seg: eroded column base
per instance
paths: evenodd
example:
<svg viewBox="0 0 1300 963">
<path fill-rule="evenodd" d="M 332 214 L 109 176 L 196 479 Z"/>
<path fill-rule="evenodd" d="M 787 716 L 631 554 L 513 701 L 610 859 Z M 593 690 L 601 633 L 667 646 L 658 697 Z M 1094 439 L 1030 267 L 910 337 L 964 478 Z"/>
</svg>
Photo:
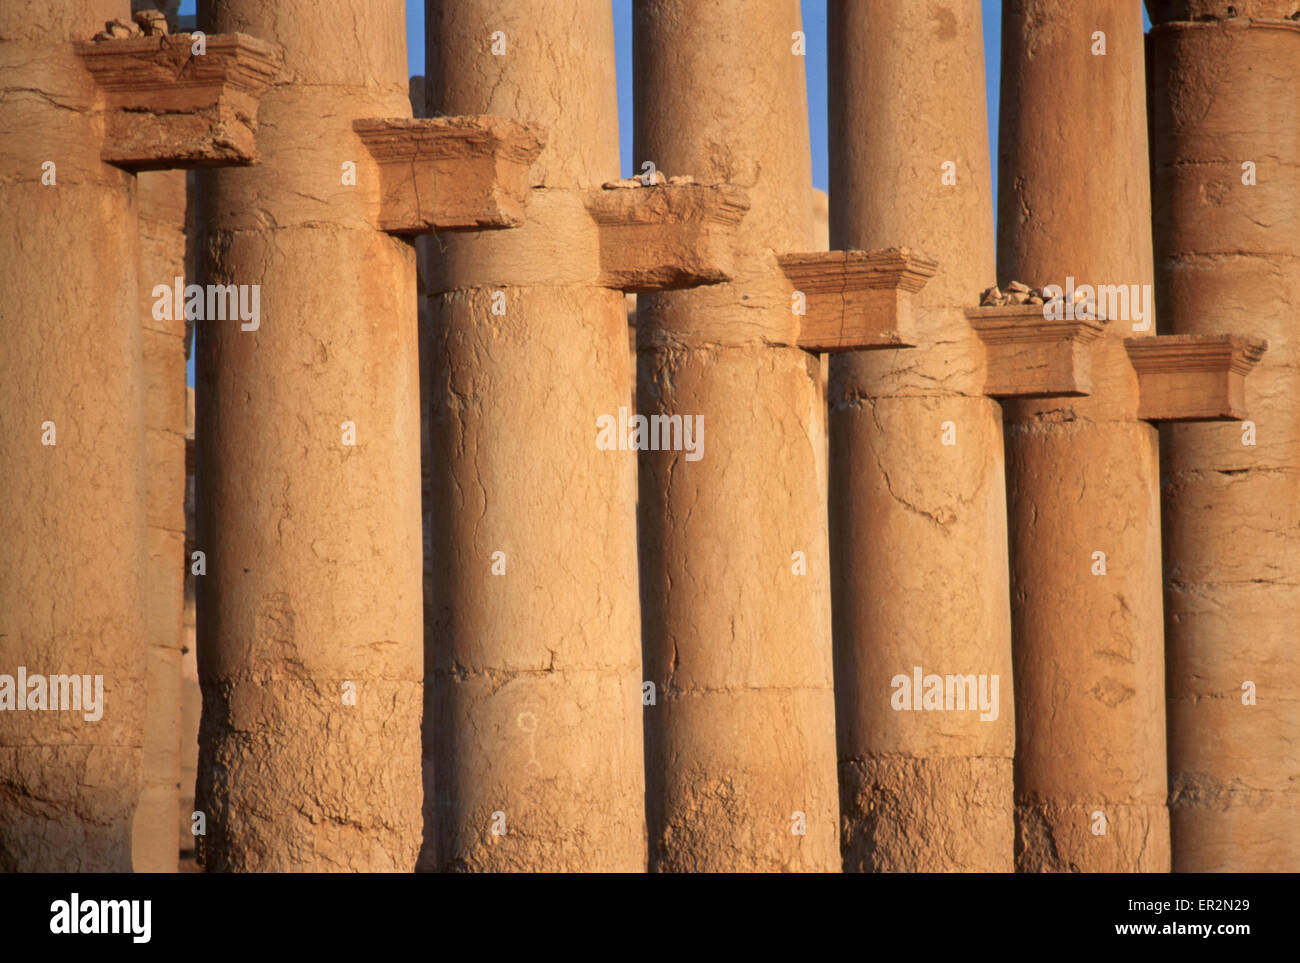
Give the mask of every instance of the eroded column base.
<svg viewBox="0 0 1300 963">
<path fill-rule="evenodd" d="M 1016 872 L 1140 872 L 1165 873 L 1170 871 L 1169 812 L 1165 805 L 1140 805 L 1107 803 L 1096 799 L 1074 799 L 1028 800 L 1019 796 L 1016 806 Z"/>
<path fill-rule="evenodd" d="M 647 711 L 664 714 L 647 743 L 647 782 L 651 789 L 649 804 L 651 870 L 659 872 L 836 872 L 839 868 L 837 828 L 838 813 L 833 767 L 834 737 L 832 692 L 815 686 L 731 689 L 672 694 Z"/>
<path fill-rule="evenodd" d="M 1300 838 L 1296 829 L 1300 824 L 1300 793 L 1228 788 L 1205 776 L 1194 780 L 1183 775 L 1175 780 L 1170 805 L 1170 820 L 1173 849 L 1172 871 L 1178 872 L 1300 872 Z"/>
<path fill-rule="evenodd" d="M 436 775 L 428 819 L 431 844 L 422 855 L 419 869 L 458 872 L 645 872 L 644 785 L 641 778 L 641 682 L 634 667 L 599 669 L 574 668 L 442 674 L 428 682 L 436 690 L 431 708 L 436 760 L 447 760 L 447 770 Z"/>
<path fill-rule="evenodd" d="M 137 749 L 102 746 L 67 745 L 59 746 L 0 746 L 0 872 L 130 872 L 132 868 L 132 825 L 136 809 L 142 753 Z"/>
<path fill-rule="evenodd" d="M 419 731 L 422 687 L 418 681 L 320 679 L 280 681 L 204 684 L 197 808 L 206 815 L 206 834 L 198 839 L 199 860 L 208 871 L 319 872 L 340 871 L 409 872 L 414 869 L 419 845 L 421 796 Z M 355 682 L 355 705 L 344 704 L 344 681 Z"/>
<path fill-rule="evenodd" d="M 840 761 L 841 845 L 845 872 L 1011 872 L 1013 868 L 1013 770 L 1011 758 L 981 757 L 950 757 L 920 758 L 882 755 Z"/>
</svg>

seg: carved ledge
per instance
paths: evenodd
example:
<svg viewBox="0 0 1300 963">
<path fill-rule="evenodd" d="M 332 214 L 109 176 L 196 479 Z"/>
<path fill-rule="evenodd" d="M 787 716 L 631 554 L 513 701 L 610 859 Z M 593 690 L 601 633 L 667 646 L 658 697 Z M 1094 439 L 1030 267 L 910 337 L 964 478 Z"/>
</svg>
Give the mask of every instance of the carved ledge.
<svg viewBox="0 0 1300 963">
<path fill-rule="evenodd" d="M 1267 341 L 1242 335 L 1166 335 L 1153 337 L 1125 339 L 1125 348 L 1138 378 L 1140 394 L 1138 418 L 1150 421 L 1235 421 L 1245 417 L 1244 378 L 1267 350 Z"/>
<path fill-rule="evenodd" d="M 964 313 L 986 348 L 986 380 L 984 394 L 996 398 L 1034 398 L 1087 395 L 1090 391 L 1091 344 L 1103 332 L 1106 321 L 1093 319 L 1045 320 L 1043 304 L 1026 304 L 970 308 Z"/>
<path fill-rule="evenodd" d="M 892 248 L 869 251 L 857 250 L 784 254 L 777 260 L 794 289 L 804 295 L 806 315 L 802 316 L 798 345 L 810 351 L 834 352 L 866 348 L 911 346 L 915 343 L 913 296 L 937 270 L 937 262 L 907 248 Z"/>
<path fill-rule="evenodd" d="M 731 280 L 731 246 L 737 226 L 750 206 L 745 191 L 730 185 L 677 184 L 660 186 L 610 187 L 587 193 L 585 204 L 597 227 L 600 256 L 600 285 L 630 293 L 681 289 Z"/>
<path fill-rule="evenodd" d="M 280 69 L 281 56 L 273 46 L 246 34 L 207 35 L 205 54 L 192 54 L 192 35 L 186 34 L 76 43 L 75 51 L 94 78 L 98 96 L 97 108 L 108 114 L 101 157 L 105 162 L 131 170 L 148 170 L 248 165 L 256 159 L 255 138 L 258 101 Z"/>
<path fill-rule="evenodd" d="M 379 228 L 390 233 L 410 235 L 454 230 L 515 227 L 523 223 L 529 187 L 529 168 L 545 145 L 546 135 L 543 128 L 489 115 L 463 117 L 368 119 L 353 121 L 353 127 L 380 168 L 381 205 L 377 220 Z"/>
</svg>

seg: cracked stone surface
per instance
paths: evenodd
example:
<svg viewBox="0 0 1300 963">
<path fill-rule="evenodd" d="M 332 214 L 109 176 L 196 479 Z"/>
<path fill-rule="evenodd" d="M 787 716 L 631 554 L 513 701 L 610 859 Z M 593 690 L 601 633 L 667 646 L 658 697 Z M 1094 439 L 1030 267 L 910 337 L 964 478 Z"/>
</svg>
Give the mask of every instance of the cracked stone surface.
<svg viewBox="0 0 1300 963">
<path fill-rule="evenodd" d="M 1010 871 L 1012 852 L 1012 752 L 1014 741 L 1001 415 L 998 403 L 984 396 L 984 349 L 962 312 L 993 271 L 992 212 L 988 181 L 981 28 L 977 10 L 968 4 L 949 12 L 948 30 L 936 38 L 932 15 L 921 6 L 881 4 L 831 8 L 832 180 L 831 239 L 833 249 L 904 244 L 923 250 L 939 263 L 938 272 L 915 297 L 916 347 L 840 354 L 830 358 L 830 495 L 838 738 L 845 871 Z M 977 712 L 894 712 L 889 679 L 920 664 L 925 672 L 1000 675 L 998 719 L 984 722 Z M 935 174 L 929 182 L 892 160 L 901 152 Z M 941 162 L 958 163 L 956 187 L 940 183 Z M 956 445 L 941 444 L 942 425 L 952 422 Z M 911 85 L 917 70 L 928 83 Z"/>
<path fill-rule="evenodd" d="M 1124 355 L 1123 337 L 1137 335 L 1128 323 L 1108 323 L 1092 355 L 1093 394 L 1080 398 L 1008 401 L 1004 404 L 1016 703 L 1017 869 L 1036 872 L 1062 865 L 1082 870 L 1167 871 L 1169 862 L 1164 773 L 1165 731 L 1157 429 L 1136 419 L 1137 383 Z M 1022 279 L 1028 286 L 1063 285 L 1068 274 L 1082 283 L 1152 284 L 1146 123 L 1141 11 L 1096 0 L 1013 0 L 1004 7 L 1003 91 L 998 234 L 998 277 Z M 1051 858 L 1023 822 L 1031 812 L 1045 812 L 1056 850 Z M 1096 71 L 1086 38 L 1099 29 L 1107 35 L 1106 69 Z M 1108 835 L 1095 835 L 1090 828 L 1091 800 L 1105 800 Z M 1128 808 L 1153 815 L 1131 821 L 1117 816 Z M 1093 574 L 1096 551 L 1105 553 L 1105 574 Z M 1064 109 L 1076 120 L 1067 126 L 1054 122 Z"/>
<path fill-rule="evenodd" d="M 199 173 L 205 228 L 201 277 L 206 283 L 260 284 L 260 327 L 251 332 L 232 322 L 206 321 L 198 324 L 196 400 L 198 539 L 207 556 L 208 574 L 198 580 L 199 674 L 204 698 L 196 807 L 207 814 L 208 834 L 200 839 L 199 860 L 211 870 L 413 870 L 420 840 L 419 740 L 421 661 L 419 430 L 414 249 L 370 225 L 377 178 L 351 127 L 356 118 L 410 116 L 400 0 L 386 0 L 364 19 L 349 2 L 231 0 L 214 6 L 213 32 L 245 32 L 285 50 L 284 68 L 260 104 L 258 148 L 262 163 L 243 169 Z M 342 162 L 357 162 L 357 187 L 341 183 Z M 355 425 L 355 445 L 344 445 L 343 422 Z M 344 683 L 355 685 L 355 705 L 344 702 Z"/>
<path fill-rule="evenodd" d="M 428 5 L 428 113 L 435 115 L 493 114 L 546 129 L 546 145 L 531 167 L 525 223 L 519 230 L 438 236 L 429 243 L 429 324 L 420 349 L 429 360 L 431 601 L 425 685 L 425 839 L 420 868 L 453 871 L 644 871 L 646 858 L 635 508 L 636 453 L 595 448 L 596 417 L 628 405 L 627 319 L 622 292 L 598 286 L 598 238 L 582 197 L 618 174 L 612 16 L 608 5 L 578 2 L 517 6 L 486 0 L 449 0 Z M 491 55 L 491 35 L 503 32 L 509 55 Z M 492 575 L 495 552 L 503 552 L 504 575 Z"/>
<path fill-rule="evenodd" d="M 148 551 L 144 500 L 144 391 L 134 177 L 100 163 L 91 78 L 80 67 L 71 45 L 129 7 L 124 1 L 55 5 L 15 0 L 0 7 L 0 172 L 6 215 L 0 222 L 0 260 L 9 279 L 3 307 L 5 354 L 0 389 L 0 499 L 6 507 L 6 533 L 0 544 L 0 671 L 103 675 L 104 716 L 92 724 L 75 712 L 1 712 L 0 717 L 0 871 L 129 871 L 132 867 L 132 828 L 140 788 L 145 708 L 145 568 Z M 56 159 L 56 186 L 41 184 L 43 162 Z M 42 423 L 55 423 L 55 445 L 41 445 Z M 60 226 L 57 231 L 33 232 L 30 225 L 40 219 Z M 94 244 L 69 243 L 68 238 L 95 238 Z"/>
<path fill-rule="evenodd" d="M 639 503 L 645 672 L 661 688 L 658 705 L 646 709 L 647 810 L 651 868 L 658 871 L 831 871 L 839 869 L 826 515 L 825 384 L 819 359 L 796 348 L 788 287 L 774 254 L 813 249 L 813 216 L 802 61 L 789 55 L 789 35 L 800 26 L 797 8 L 787 3 L 760 11 L 738 2 L 701 5 L 670 2 L 637 7 L 634 26 L 638 98 L 635 158 L 702 183 L 725 181 L 744 188 L 752 205 L 737 230 L 734 282 L 707 288 L 637 296 L 638 412 L 703 414 L 706 450 L 700 461 L 686 461 L 682 452 L 642 453 Z M 806 575 L 792 574 L 793 551 L 805 553 Z M 806 835 L 796 833 L 795 813 L 802 814 Z"/>
<path fill-rule="evenodd" d="M 1296 223 L 1300 192 L 1297 119 L 1272 107 L 1300 86 L 1300 23 L 1205 20 L 1200 14 L 1222 16 L 1222 3 L 1162 4 L 1152 33 L 1154 209 L 1158 312 L 1163 332 L 1200 335 L 1224 330 L 1267 337 L 1269 348 L 1246 383 L 1246 409 L 1255 431 L 1255 445 L 1244 445 L 1242 423 L 1162 426 L 1165 618 L 1169 729 L 1169 781 L 1173 870 L 1181 872 L 1274 872 L 1300 867 L 1300 712 L 1300 500 L 1300 419 L 1294 401 L 1300 391 L 1300 346 L 1295 325 L 1300 309 L 1300 240 L 1281 223 Z M 1293 3 L 1235 3 L 1238 16 L 1290 17 L 1300 7 Z M 1240 158 L 1257 158 L 1258 183 L 1245 186 Z M 1243 705 L 1243 685 L 1254 684 L 1257 704 Z"/>
</svg>

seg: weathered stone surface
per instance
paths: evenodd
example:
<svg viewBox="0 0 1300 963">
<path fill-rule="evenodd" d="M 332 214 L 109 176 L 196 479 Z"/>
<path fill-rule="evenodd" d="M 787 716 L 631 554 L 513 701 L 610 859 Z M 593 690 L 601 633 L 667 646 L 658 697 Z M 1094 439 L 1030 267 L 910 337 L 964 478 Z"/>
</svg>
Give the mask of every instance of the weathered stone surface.
<svg viewBox="0 0 1300 963">
<path fill-rule="evenodd" d="M 938 269 L 933 260 L 902 247 L 872 251 L 855 250 L 784 254 L 777 261 L 794 290 L 805 296 L 797 344 L 807 350 L 829 352 L 880 347 L 901 347 L 915 341 L 913 296 Z"/>
<path fill-rule="evenodd" d="M 76 51 L 96 82 L 97 108 L 106 114 L 102 160 L 133 171 L 183 167 L 209 167 L 251 163 L 256 159 L 255 140 L 258 98 L 276 77 L 280 58 L 271 44 L 244 34 L 206 36 L 206 52 L 200 56 L 193 55 L 191 34 L 77 43 Z"/>
<path fill-rule="evenodd" d="M 529 186 L 529 169 L 545 145 L 545 133 L 540 127 L 493 116 L 424 118 L 368 119 L 354 121 L 353 127 L 379 166 L 381 202 L 377 223 L 380 229 L 399 235 L 464 228 L 511 227 L 522 223 Z"/>
<path fill-rule="evenodd" d="M 824 384 L 818 359 L 799 349 L 789 286 L 776 255 L 813 250 L 813 226 L 803 62 L 790 53 L 790 35 L 801 26 L 797 5 L 668 2 L 638 5 L 634 13 L 635 170 L 648 160 L 661 170 L 692 176 L 700 183 L 727 181 L 745 189 L 751 207 L 737 229 L 733 281 L 712 287 L 637 296 L 638 413 L 703 417 L 703 450 L 694 457 L 681 450 L 641 452 L 639 506 L 644 670 L 659 696 L 645 711 L 647 806 L 651 869 L 658 871 L 828 871 L 839 867 L 827 542 Z M 806 574 L 797 574 L 795 551 L 806 559 Z"/>
<path fill-rule="evenodd" d="M 914 295 L 912 349 L 841 353 L 830 358 L 830 506 L 843 867 L 849 871 L 1010 871 L 1013 853 L 1011 758 L 1014 742 L 1001 421 L 999 405 L 983 394 L 989 377 L 984 346 L 964 314 L 993 273 L 993 230 L 984 99 L 984 68 L 979 6 L 967 1 L 935 8 L 925 4 L 851 3 L 830 5 L 831 245 L 839 249 L 909 245 L 937 260 L 935 275 Z M 895 711 L 890 681 L 918 666 L 935 673 L 975 674 L 1000 680 L 995 719 L 967 711 Z M 979 776 L 979 786 L 959 785 L 964 776 Z"/>
<path fill-rule="evenodd" d="M 149 551 L 147 587 L 147 665 L 142 797 L 133 832 L 133 865 L 137 871 L 176 872 L 178 865 L 176 824 L 181 792 L 182 617 L 185 571 L 186 426 L 188 419 L 184 318 L 155 318 L 153 289 L 158 283 L 172 287 L 175 277 L 190 275 L 186 262 L 187 176 L 183 171 L 154 171 L 137 177 L 140 248 L 140 318 L 142 328 L 147 480 L 145 493 Z"/>
<path fill-rule="evenodd" d="M 1234 335 L 1167 335 L 1154 338 L 1125 338 L 1125 346 L 1138 377 L 1139 402 L 1138 415 L 1142 420 L 1171 422 L 1184 421 L 1239 420 L 1245 416 L 1245 377 L 1265 353 L 1268 344 L 1261 339 Z"/>
<path fill-rule="evenodd" d="M 0 5 L 0 183 L 4 183 L 4 217 L 0 219 L 0 268 L 5 278 L 0 307 L 0 503 L 5 506 L 4 536 L 0 540 L 0 672 L 103 676 L 103 713 L 96 722 L 75 711 L 0 711 L 0 872 L 131 871 L 133 825 L 139 800 L 145 714 L 146 569 L 148 550 L 144 497 L 145 423 L 139 260 L 133 177 L 101 162 L 93 80 L 81 67 L 71 44 L 128 9 L 125 1 L 51 5 L 33 0 L 14 0 Z M 54 183 L 42 183 L 47 161 L 54 161 Z"/>
<path fill-rule="evenodd" d="M 1024 871 L 1056 870 L 1163 871 L 1170 867 L 1163 761 L 1165 745 L 1157 438 L 1155 427 L 1137 420 L 1138 384 L 1122 342 L 1132 325 L 1112 319 L 1094 348 L 1089 397 L 1010 401 L 1004 405 L 1016 698 L 1017 869 Z M 1088 284 L 1152 284 L 1142 22 L 1139 7 L 1100 0 L 1008 0 L 1003 9 L 1003 71 L 999 142 L 998 277 L 1063 286 L 1070 275 Z M 1093 55 L 1096 30 L 1105 34 L 1106 55 Z M 1106 818 L 1105 836 L 1093 830 L 1096 812 Z"/>
<path fill-rule="evenodd" d="M 636 568 L 635 453 L 596 447 L 596 419 L 628 405 L 627 321 L 622 292 L 600 287 L 600 241 L 585 199 L 619 172 L 611 8 L 581 0 L 517 5 L 485 0 L 448 0 L 427 4 L 429 112 L 441 114 L 492 114 L 543 126 L 547 143 L 532 167 L 524 226 L 514 230 L 440 236 L 429 263 L 430 323 L 424 335 L 434 382 L 426 414 L 431 426 L 431 630 L 425 661 L 425 839 L 420 868 L 439 870 L 642 871 L 646 865 L 640 651 Z M 509 55 L 492 54 L 493 31 L 503 34 Z"/>
<path fill-rule="evenodd" d="M 731 280 L 733 243 L 736 227 L 750 206 L 743 190 L 725 184 L 704 186 L 680 179 L 672 185 L 644 187 L 635 178 L 632 184 L 587 193 L 587 207 L 598 229 L 601 267 L 598 284 L 632 293 L 655 290 L 675 290 Z"/>
<path fill-rule="evenodd" d="M 209 870 L 413 870 L 420 838 L 419 728 L 421 689 L 420 482 L 414 250 L 408 242 L 374 230 L 372 196 L 353 120 L 409 113 L 401 1 L 233 0 L 213 6 L 213 30 L 246 29 L 285 49 L 284 73 L 260 103 L 259 165 L 199 174 L 205 232 L 201 281 L 259 286 L 260 316 L 255 330 L 230 320 L 198 322 L 196 397 L 198 548 L 206 552 L 207 574 L 197 579 L 198 663 L 203 699 L 196 808 L 207 814 L 207 835 L 199 838 L 199 858 Z M 355 187 L 341 177 L 345 160 L 359 165 Z"/>
<path fill-rule="evenodd" d="M 1093 319 L 1045 320 L 1042 303 L 1004 306 L 990 306 L 966 310 L 966 316 L 985 345 L 987 378 L 983 393 L 994 398 L 1022 398 L 1085 395 L 1091 391 L 1091 344 L 1101 335 L 1105 322 Z"/>
<path fill-rule="evenodd" d="M 1300 682 L 1300 470 L 1300 351 L 1296 323 L 1300 310 L 1300 162 L 1300 119 L 1290 107 L 1300 86 L 1300 27 L 1296 3 L 1233 3 L 1238 18 L 1219 21 L 1225 5 L 1216 3 L 1156 4 L 1149 46 L 1156 292 L 1162 330 L 1184 336 L 1226 331 L 1266 338 L 1270 346 L 1243 386 L 1247 423 L 1162 425 L 1162 488 L 1172 867 L 1179 872 L 1293 872 L 1300 868 Z"/>
</svg>

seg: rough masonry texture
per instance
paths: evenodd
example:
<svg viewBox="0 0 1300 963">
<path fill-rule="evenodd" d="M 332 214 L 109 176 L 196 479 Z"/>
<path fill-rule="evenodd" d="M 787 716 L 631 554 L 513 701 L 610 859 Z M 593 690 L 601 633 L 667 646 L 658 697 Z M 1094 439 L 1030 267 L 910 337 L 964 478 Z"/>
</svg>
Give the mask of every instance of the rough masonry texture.
<svg viewBox="0 0 1300 963">
<path fill-rule="evenodd" d="M 197 323 L 196 462 L 198 549 L 206 553 L 207 572 L 197 579 L 199 673 L 203 698 L 196 808 L 206 813 L 207 833 L 199 838 L 199 859 L 211 870 L 411 871 L 420 839 L 419 720 L 421 711 L 419 433 L 414 252 L 409 243 L 383 233 L 377 224 L 378 170 L 351 125 L 355 118 L 409 117 L 401 2 L 367 3 L 368 15 L 354 2 L 215 0 L 200 6 L 200 22 L 213 30 L 252 33 L 284 52 L 283 66 L 260 106 L 256 166 L 199 175 L 203 226 L 201 280 L 208 284 L 260 285 L 258 322 L 206 318 Z M 344 163 L 356 165 L 355 184 L 346 183 Z"/>
<path fill-rule="evenodd" d="M 844 868 L 851 871 L 1010 870 L 1013 829 L 1011 760 L 1014 742 L 1001 411 L 984 393 L 984 348 L 964 313 L 993 275 L 993 239 L 979 3 L 948 4 L 939 29 L 924 5 L 858 2 L 832 6 L 830 25 L 832 176 L 831 243 L 833 248 L 909 243 L 938 260 L 938 273 L 918 295 L 915 347 L 836 355 L 830 365 L 830 503 Z M 891 680 L 919 665 L 929 673 L 998 677 L 998 712 L 983 722 L 976 704 L 938 711 L 895 710 Z M 954 429 L 953 444 L 943 444 L 946 423 Z M 955 179 L 944 179 L 944 163 L 953 165 Z"/>
<path fill-rule="evenodd" d="M 817 358 L 797 347 L 791 289 L 775 255 L 811 250 L 813 222 L 803 61 L 791 53 L 791 34 L 800 27 L 798 3 L 791 0 L 755 8 L 735 1 L 700 6 L 677 2 L 634 4 L 635 164 L 707 182 L 730 181 L 746 189 L 752 205 L 738 232 L 734 282 L 689 292 L 638 296 L 638 412 L 703 417 L 703 450 L 694 461 L 682 450 L 641 454 L 640 521 L 645 677 L 657 686 L 657 704 L 645 707 L 648 822 L 651 866 L 655 871 L 832 870 L 839 864 L 830 637 L 830 599 L 825 505 L 824 384 Z"/>
<path fill-rule="evenodd" d="M 1300 0 L 1149 0 L 1146 37 L 1137 0 L 1004 0 L 996 230 L 994 225 L 980 0 L 835 0 L 827 5 L 829 195 L 815 189 L 808 89 L 820 44 L 805 35 L 797 0 L 426 0 L 424 36 L 410 36 L 405 0 L 204 0 L 182 17 L 179 0 L 0 0 L 0 872 L 1283 872 L 1300 870 L 1300 206 Z M 633 150 L 620 158 L 615 11 L 630 15 Z M 425 44 L 425 75 L 407 76 L 410 43 Z"/>
<path fill-rule="evenodd" d="M 1173 870 L 1180 872 L 1293 871 L 1300 863 L 1300 628 L 1300 416 L 1293 401 L 1300 392 L 1300 352 L 1296 328 L 1300 298 L 1300 119 L 1293 108 L 1300 88 L 1300 6 L 1295 1 L 1236 5 L 1235 18 L 1220 4 L 1156 3 L 1149 47 L 1155 253 L 1160 330 L 1183 335 L 1225 330 L 1263 334 L 1270 345 L 1244 392 L 1248 422 L 1213 425 L 1172 425 L 1161 428 L 1170 804 Z"/>
</svg>

